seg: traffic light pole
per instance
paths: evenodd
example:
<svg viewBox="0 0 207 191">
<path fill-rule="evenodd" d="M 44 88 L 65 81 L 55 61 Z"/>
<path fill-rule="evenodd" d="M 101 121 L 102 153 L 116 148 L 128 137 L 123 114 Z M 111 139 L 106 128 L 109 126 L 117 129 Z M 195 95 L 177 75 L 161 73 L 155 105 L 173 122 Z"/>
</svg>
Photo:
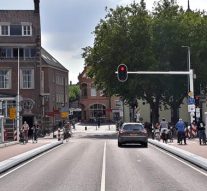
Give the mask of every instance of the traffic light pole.
<svg viewBox="0 0 207 191">
<path fill-rule="evenodd" d="M 129 74 L 152 74 L 150 75 L 154 74 L 154 75 L 158 74 L 169 75 L 189 75 L 190 85 L 190 87 L 191 97 L 194 98 L 194 90 L 193 75 L 193 70 L 189 68 L 189 71 L 133 71 L 135 72 L 131 71 L 126 72 Z M 192 113 L 190 114 L 191 120 L 191 124 L 194 119 L 194 115 L 196 114 Z M 118 72 L 119 71 L 114 72 L 117 74 Z"/>
</svg>

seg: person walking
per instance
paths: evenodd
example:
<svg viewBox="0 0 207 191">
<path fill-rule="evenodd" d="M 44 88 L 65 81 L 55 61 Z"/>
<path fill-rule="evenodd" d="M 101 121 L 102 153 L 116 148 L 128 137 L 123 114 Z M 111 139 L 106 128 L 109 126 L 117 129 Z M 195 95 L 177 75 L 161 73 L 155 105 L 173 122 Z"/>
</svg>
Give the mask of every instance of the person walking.
<svg viewBox="0 0 207 191">
<path fill-rule="evenodd" d="M 161 140 L 162 138 L 164 143 L 165 141 L 167 144 L 168 132 L 168 123 L 164 117 L 163 117 L 160 123 L 160 130 Z"/>
<path fill-rule="evenodd" d="M 98 128 L 100 128 L 100 124 L 101 124 L 100 118 L 98 118 L 97 121 Z"/>
<path fill-rule="evenodd" d="M 24 139 L 27 144 L 28 142 L 28 136 L 29 126 L 25 120 L 23 126 L 22 124 L 22 129 L 24 129 Z"/>
<path fill-rule="evenodd" d="M 203 144 L 206 144 L 206 140 L 205 125 L 204 123 L 201 119 L 200 117 L 199 120 L 197 124 L 197 127 L 199 140 L 200 146 L 203 141 Z"/>
<path fill-rule="evenodd" d="M 65 125 L 63 128 L 63 140 L 67 140 L 65 141 L 68 142 L 69 138 L 71 135 L 71 126 L 69 122 L 66 124 Z"/>
<path fill-rule="evenodd" d="M 188 144 L 186 142 L 185 130 L 186 126 L 183 120 L 180 118 L 178 122 L 177 122 L 175 126 L 177 130 L 177 143 L 182 144 L 182 140 L 184 140 L 184 144 Z"/>
<path fill-rule="evenodd" d="M 72 124 L 74 131 L 75 129 L 75 120 L 72 120 Z"/>
<path fill-rule="evenodd" d="M 32 137 L 33 139 L 33 143 L 36 141 L 37 144 L 38 133 L 39 127 L 37 123 L 35 121 L 35 123 L 32 128 L 33 133 Z"/>
</svg>

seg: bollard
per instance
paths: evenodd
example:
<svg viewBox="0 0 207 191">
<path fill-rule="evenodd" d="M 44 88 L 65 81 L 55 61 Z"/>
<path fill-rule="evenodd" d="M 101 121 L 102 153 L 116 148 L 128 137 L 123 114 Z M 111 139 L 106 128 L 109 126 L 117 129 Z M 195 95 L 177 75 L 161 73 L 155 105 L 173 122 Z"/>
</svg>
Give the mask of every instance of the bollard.
<svg viewBox="0 0 207 191">
<path fill-rule="evenodd" d="M 61 139 L 60 132 L 60 128 L 58 128 L 58 141 L 62 140 Z"/>
<path fill-rule="evenodd" d="M 17 130 L 14 130 L 14 141 L 17 141 Z"/>
<path fill-rule="evenodd" d="M 85 131 L 87 131 L 87 126 L 85 126 Z"/>
<path fill-rule="evenodd" d="M 7 131 L 8 130 L 4 129 L 4 137 L 3 142 L 7 141 Z"/>
</svg>

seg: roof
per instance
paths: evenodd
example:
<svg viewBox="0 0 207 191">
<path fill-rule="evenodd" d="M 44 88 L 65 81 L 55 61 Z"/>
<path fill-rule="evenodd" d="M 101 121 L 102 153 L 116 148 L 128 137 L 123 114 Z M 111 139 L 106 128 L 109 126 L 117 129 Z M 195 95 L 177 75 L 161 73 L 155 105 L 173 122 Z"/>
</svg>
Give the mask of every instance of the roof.
<svg viewBox="0 0 207 191">
<path fill-rule="evenodd" d="M 43 61 L 44 59 L 45 64 L 49 65 L 53 67 L 61 69 L 69 71 L 67 70 L 69 69 L 67 69 L 59 62 L 51 55 L 43 48 L 41 48 L 41 57 Z"/>
</svg>

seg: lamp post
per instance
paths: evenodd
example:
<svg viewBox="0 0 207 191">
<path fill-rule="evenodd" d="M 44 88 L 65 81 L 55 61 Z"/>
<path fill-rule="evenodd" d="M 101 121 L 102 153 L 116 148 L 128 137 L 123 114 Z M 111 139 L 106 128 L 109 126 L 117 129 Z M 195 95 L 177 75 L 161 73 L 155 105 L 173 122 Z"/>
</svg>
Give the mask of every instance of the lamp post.
<svg viewBox="0 0 207 191">
<path fill-rule="evenodd" d="M 188 58 L 187 56 L 188 66 L 188 70 L 189 72 L 191 67 L 190 54 L 191 54 L 190 51 L 190 47 L 188 46 L 182 46 L 182 48 L 187 48 L 188 52 Z M 189 89 L 190 83 L 189 85 L 190 81 L 190 77 L 189 75 L 188 82 L 188 91 L 189 93 Z M 191 90 L 190 91 L 193 93 Z"/>
<path fill-rule="evenodd" d="M 20 103 L 20 97 L 19 92 L 20 86 L 19 82 L 20 84 L 20 68 L 19 64 L 20 66 L 19 61 L 19 46 L 18 48 L 18 80 L 17 95 L 17 141 L 19 141 L 19 134 L 20 120 L 20 105 L 19 107 Z"/>
<path fill-rule="evenodd" d="M 193 76 L 193 70 L 191 68 L 191 63 L 190 59 L 191 55 L 190 48 L 189 46 L 182 46 L 183 48 L 187 48 L 188 52 L 188 69 L 189 73 L 188 84 L 188 91 L 190 87 L 190 89 L 189 94 L 188 92 L 189 97 L 194 98 L 194 91 Z M 191 123 L 193 122 L 195 114 L 195 111 L 191 111 L 190 115 L 191 119 Z"/>
</svg>

